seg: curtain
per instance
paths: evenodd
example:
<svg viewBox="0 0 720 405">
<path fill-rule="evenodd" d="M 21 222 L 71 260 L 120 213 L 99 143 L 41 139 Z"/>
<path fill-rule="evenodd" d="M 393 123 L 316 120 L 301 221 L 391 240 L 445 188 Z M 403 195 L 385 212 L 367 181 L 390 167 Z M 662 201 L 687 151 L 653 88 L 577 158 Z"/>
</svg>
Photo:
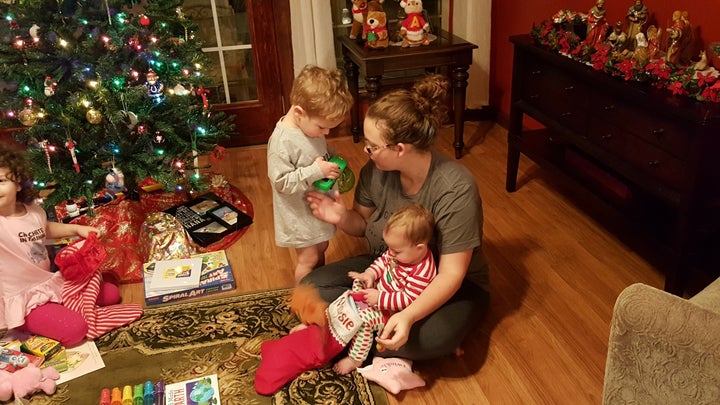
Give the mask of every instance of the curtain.
<svg viewBox="0 0 720 405">
<path fill-rule="evenodd" d="M 332 27 L 331 8 L 328 0 L 290 0 L 293 57 L 295 77 L 306 64 L 312 64 L 327 68 L 335 68 L 336 64 L 333 31 Z"/>
<path fill-rule="evenodd" d="M 491 32 L 491 18 L 492 0 L 454 0 L 454 10 L 443 7 L 443 14 L 453 12 L 453 22 L 452 33 L 479 46 L 473 53 L 473 61 L 470 68 L 466 101 L 466 108 L 474 109 L 489 105 L 489 83 Z M 443 23 L 449 19 L 443 18 Z"/>
</svg>

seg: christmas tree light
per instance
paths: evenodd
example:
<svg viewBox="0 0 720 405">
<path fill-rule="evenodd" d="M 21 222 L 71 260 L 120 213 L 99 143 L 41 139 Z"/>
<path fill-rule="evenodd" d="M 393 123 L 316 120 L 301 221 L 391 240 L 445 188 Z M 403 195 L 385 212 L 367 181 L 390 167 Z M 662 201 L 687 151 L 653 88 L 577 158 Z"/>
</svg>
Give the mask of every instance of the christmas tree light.
<svg viewBox="0 0 720 405">
<path fill-rule="evenodd" d="M 181 184 L 192 189 L 202 187 L 197 157 L 213 151 L 232 129 L 231 118 L 213 110 L 207 99 L 207 89 L 212 81 L 203 72 L 209 61 L 193 33 L 197 27 L 182 11 L 182 0 L 149 0 L 144 7 L 131 0 L 25 0 L 15 4 L 0 4 L 0 76 L 0 126 L 7 128 L 23 128 L 13 134 L 26 147 L 32 162 L 37 184 L 49 185 L 54 189 L 45 200 L 46 205 L 54 205 L 64 200 L 92 196 L 108 186 L 108 178 L 124 173 L 124 186 L 131 191 L 136 189 L 138 181 L 150 176 L 171 191 Z"/>
</svg>

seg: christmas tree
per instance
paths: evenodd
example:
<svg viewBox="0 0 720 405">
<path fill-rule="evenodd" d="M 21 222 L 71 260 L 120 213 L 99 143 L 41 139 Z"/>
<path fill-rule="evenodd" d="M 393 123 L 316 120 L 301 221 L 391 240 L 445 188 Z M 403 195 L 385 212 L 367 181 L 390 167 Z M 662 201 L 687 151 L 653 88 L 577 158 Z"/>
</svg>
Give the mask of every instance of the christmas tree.
<svg viewBox="0 0 720 405">
<path fill-rule="evenodd" d="M 232 130 L 231 118 L 213 111 L 207 100 L 209 78 L 203 74 L 207 70 L 208 60 L 193 33 L 197 26 L 183 14 L 180 0 L 151 0 L 142 5 L 129 0 L 21 0 L 15 4 L 0 4 L 0 13 L 5 21 L 0 28 L 0 126 L 7 128 L 24 128 L 14 133 L 15 138 L 27 147 L 38 186 L 53 189 L 45 199 L 46 207 L 65 200 L 81 197 L 90 198 L 103 189 L 136 191 L 137 182 L 149 177 L 163 184 L 167 190 L 180 185 L 196 189 L 202 187 L 197 156 L 220 150 L 217 143 Z"/>
</svg>

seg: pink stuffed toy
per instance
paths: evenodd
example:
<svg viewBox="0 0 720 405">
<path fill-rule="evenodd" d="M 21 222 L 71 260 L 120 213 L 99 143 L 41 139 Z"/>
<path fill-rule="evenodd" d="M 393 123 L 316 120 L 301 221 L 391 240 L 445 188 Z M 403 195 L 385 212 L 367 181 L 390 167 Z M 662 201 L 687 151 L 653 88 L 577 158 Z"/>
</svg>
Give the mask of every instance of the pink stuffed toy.
<svg viewBox="0 0 720 405">
<path fill-rule="evenodd" d="M 61 377 L 55 368 L 49 367 L 41 369 L 33 364 L 31 364 L 26 367 L 18 370 L 12 373 L 4 371 L 0 371 L 0 401 L 7 401 L 13 398 L 19 399 L 41 390 L 48 395 L 53 394 L 56 390 L 56 381 Z"/>
</svg>

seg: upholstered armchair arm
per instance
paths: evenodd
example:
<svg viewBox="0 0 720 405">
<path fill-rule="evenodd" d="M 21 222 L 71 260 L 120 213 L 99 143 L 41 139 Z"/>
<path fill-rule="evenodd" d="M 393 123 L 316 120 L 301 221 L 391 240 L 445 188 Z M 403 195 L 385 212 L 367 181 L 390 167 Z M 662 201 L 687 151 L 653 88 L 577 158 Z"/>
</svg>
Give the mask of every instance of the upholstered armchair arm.
<svg viewBox="0 0 720 405">
<path fill-rule="evenodd" d="M 687 300 L 643 284 L 633 284 L 625 289 L 617 299 L 612 318 L 604 385 L 603 404 L 720 404 L 720 313 Z M 716 281 L 711 287 L 720 287 L 720 283 Z"/>
</svg>

